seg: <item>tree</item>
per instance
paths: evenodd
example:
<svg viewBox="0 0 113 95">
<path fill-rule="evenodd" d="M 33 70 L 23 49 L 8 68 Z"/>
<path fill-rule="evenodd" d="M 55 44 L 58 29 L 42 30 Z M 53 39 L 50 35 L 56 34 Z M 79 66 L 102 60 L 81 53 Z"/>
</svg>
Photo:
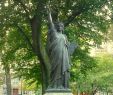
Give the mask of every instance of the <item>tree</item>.
<svg viewBox="0 0 113 95">
<path fill-rule="evenodd" d="M 30 81 L 31 83 L 34 82 L 39 85 L 40 83 L 40 79 L 39 64 L 36 63 L 38 63 L 36 57 L 34 57 L 33 53 L 27 51 L 29 50 L 29 49 L 26 43 L 24 43 L 23 35 L 22 37 L 21 34 L 17 32 L 16 31 L 15 29 L 11 30 L 9 29 L 7 33 L 5 34 L 4 35 L 1 41 L 3 43 L 0 46 L 1 46 L 0 50 L 1 52 L 1 56 L 0 56 L 1 58 L 0 62 L 1 62 L 4 68 L 5 73 L 6 77 L 5 76 L 6 80 L 7 90 L 8 95 L 11 95 L 11 77 L 13 78 L 12 76 L 20 78 L 22 77 Z M 12 71 L 13 68 L 13 72 L 9 72 L 11 71 L 10 70 Z M 36 73 L 33 72 L 38 72 L 38 74 Z M 32 73 L 32 74 L 30 73 L 31 71 Z M 15 71 L 15 75 L 14 73 Z M 12 32 L 9 32 L 10 31 Z M 16 72 L 17 71 L 19 72 Z M 36 81 L 37 80 L 39 81 Z"/>
<path fill-rule="evenodd" d="M 3 44 L 3 48 L 2 46 L 0 50 L 1 50 L 0 60 L 1 58 L 0 62 L 2 63 L 5 73 L 5 83 L 7 88 L 6 91 L 7 89 L 7 94 L 10 95 L 11 95 L 11 79 L 10 66 L 8 63 L 9 63 L 9 58 L 12 58 L 10 57 L 6 57 L 8 56 L 4 53 L 8 52 L 6 53 L 9 54 L 13 51 L 9 51 L 11 50 L 7 51 L 8 50 L 7 45 L 7 42 L 5 38 L 2 38 L 5 40 L 1 43 Z M 4 47 L 4 51 L 3 49 Z M 4 44 L 4 42 L 5 42 L 5 43 Z M 2 60 L 2 61 L 1 62 L 1 60 Z M 3 64 L 4 64 L 4 65 L 3 66 Z"/>
<path fill-rule="evenodd" d="M 87 76 L 82 75 L 84 74 L 79 74 L 78 78 L 79 76 L 79 78 L 80 79 L 76 80 L 77 90 L 80 90 L 78 91 L 82 93 L 83 92 L 84 92 L 90 95 L 93 95 L 99 91 L 107 93 L 112 93 L 113 84 L 112 79 L 113 81 L 113 71 L 112 73 L 113 67 L 112 69 L 113 65 L 113 58 L 111 54 L 103 53 L 98 54 L 95 58 L 97 63 L 97 66 L 91 70 L 89 71 L 87 71 Z"/>
<path fill-rule="evenodd" d="M 82 61 L 83 63 L 81 66 L 86 66 L 84 63 L 85 62 L 87 61 L 83 58 L 86 58 L 88 55 L 88 51 L 90 46 L 89 41 L 91 41 L 96 44 L 101 44 L 101 43 L 103 36 L 102 34 L 105 33 L 107 28 L 108 28 L 110 20 L 106 18 L 106 14 L 108 16 L 109 4 L 110 6 L 112 1 L 108 0 L 95 0 L 97 1 L 91 0 L 72 0 L 74 1 L 68 0 L 51 0 L 50 5 L 51 5 L 52 13 L 53 20 L 56 21 L 59 19 L 64 22 L 64 24 L 66 28 L 65 32 L 67 35 L 70 41 L 73 40 L 79 43 L 79 47 L 76 51 L 76 56 L 74 56 L 74 59 L 78 59 Z M 36 56 L 38 56 L 38 60 L 40 61 L 43 81 L 43 92 L 44 92 L 48 85 L 49 80 L 50 66 L 47 54 L 45 48 L 47 28 L 46 23 L 47 25 L 46 12 L 45 7 L 48 3 L 47 4 L 48 0 L 1 0 L 0 3 L 0 12 L 1 10 L 0 17 L 1 29 L 0 34 L 3 35 L 6 29 L 15 29 L 22 34 L 22 35 L 24 39 L 28 44 L 30 48 L 29 52 L 33 51 Z M 83 56 L 79 55 L 80 51 Z M 106 10 L 105 7 L 106 6 L 108 7 Z M 42 38 L 44 37 L 45 39 Z"/>
<path fill-rule="evenodd" d="M 97 83 L 95 83 L 99 85 L 97 85 L 100 91 L 101 90 L 107 92 L 112 92 L 113 84 L 112 86 L 112 81 L 111 80 L 113 79 L 112 74 L 113 76 L 112 69 L 113 71 L 112 65 L 113 67 L 113 61 L 112 63 L 113 59 L 113 58 L 111 54 L 108 54 L 104 53 L 106 54 L 101 54 L 97 57 L 98 63 L 97 73 L 98 72 L 96 75 L 97 75 L 96 79 L 97 77 Z"/>
</svg>

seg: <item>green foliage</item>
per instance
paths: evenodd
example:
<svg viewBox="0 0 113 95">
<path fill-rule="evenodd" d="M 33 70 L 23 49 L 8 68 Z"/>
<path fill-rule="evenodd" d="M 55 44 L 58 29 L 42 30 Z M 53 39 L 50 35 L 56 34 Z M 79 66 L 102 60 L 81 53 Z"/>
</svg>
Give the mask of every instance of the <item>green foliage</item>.
<svg viewBox="0 0 113 95">
<path fill-rule="evenodd" d="M 112 23 L 109 29 L 109 32 L 106 37 L 106 39 L 113 41 L 113 25 Z"/>
<path fill-rule="evenodd" d="M 15 73 L 14 77 L 20 77 L 20 78 L 22 77 L 27 80 L 29 80 L 30 84 L 28 85 L 31 85 L 31 83 L 35 83 L 38 86 L 41 82 L 41 77 L 38 76 L 41 76 L 39 61 L 38 62 L 37 58 L 31 50 L 28 45 L 24 39 L 24 38 L 15 28 L 10 30 L 9 30 L 7 35 L 5 35 L 5 40 L 3 39 L 1 39 L 5 41 L 4 42 L 1 46 L 2 46 L 4 47 L 0 50 L 3 51 L 1 50 L 5 51 L 1 54 L 1 60 L 2 64 L 4 67 L 4 69 L 6 65 L 10 65 L 10 69 L 14 69 L 13 70 Z"/>
<path fill-rule="evenodd" d="M 110 90 L 112 91 L 112 90 L 108 88 L 111 88 L 113 87 L 113 81 L 112 83 L 113 77 L 112 78 L 113 72 L 112 74 L 113 68 L 112 69 L 113 64 L 113 60 L 112 55 L 104 54 L 105 55 L 100 55 L 102 56 L 98 58 L 100 59 L 97 59 L 99 63 L 97 71 L 100 73 L 97 73 L 98 77 L 97 78 L 97 82 L 98 86 L 101 86 L 99 87 L 103 89 L 107 88 Z M 99 77 L 101 78 L 98 78 Z"/>
<path fill-rule="evenodd" d="M 94 59 L 96 59 L 97 65 L 96 67 L 91 70 L 87 72 L 87 76 L 83 76 L 85 75 L 79 73 L 79 77 L 76 81 L 77 89 L 81 91 L 79 92 L 85 92 L 90 93 L 94 91 L 94 90 L 99 91 L 112 92 L 113 84 L 112 79 L 113 81 L 113 67 L 112 69 L 113 65 L 113 59 L 112 55 L 106 54 L 100 54 Z"/>
<path fill-rule="evenodd" d="M 40 41 L 45 45 L 46 45 L 47 29 L 46 21 L 47 21 L 46 13 L 46 9 L 40 10 L 41 12 L 42 13 L 38 12 L 37 6 L 41 6 L 40 2 L 44 2 L 44 7 L 45 5 L 46 0 L 41 1 L 39 0 L 1 0 L 0 3 L 0 51 L 2 52 L 1 56 L 1 61 L 6 64 L 10 64 L 11 68 L 15 71 L 16 75 L 20 77 L 22 76 L 26 79 L 31 79 L 33 83 L 34 82 L 37 82 L 37 84 L 40 84 L 41 78 L 41 69 L 40 64 L 39 66 L 40 61 L 33 52 L 29 43 L 30 41 L 32 45 L 33 39 L 31 26 L 31 22 L 35 16 L 43 14 L 42 18 L 41 27 L 42 30 L 37 32 L 42 34 L 40 38 L 40 36 L 36 39 L 42 38 Z M 84 78 L 89 70 L 91 70 L 96 66 L 96 62 L 93 58 L 89 56 L 89 50 L 91 46 L 95 46 L 96 44 L 100 45 L 104 38 L 104 34 L 106 33 L 110 23 L 111 23 L 111 19 L 106 18 L 110 18 L 111 14 L 109 14 L 109 11 L 111 11 L 111 4 L 112 4 L 110 0 L 57 0 L 51 0 L 50 5 L 51 5 L 52 15 L 54 20 L 58 19 L 64 22 L 66 27 L 64 32 L 67 36 L 70 42 L 75 42 L 78 46 L 73 55 L 71 64 L 72 66 L 72 79 L 73 81 L 77 81 Z"/>
</svg>

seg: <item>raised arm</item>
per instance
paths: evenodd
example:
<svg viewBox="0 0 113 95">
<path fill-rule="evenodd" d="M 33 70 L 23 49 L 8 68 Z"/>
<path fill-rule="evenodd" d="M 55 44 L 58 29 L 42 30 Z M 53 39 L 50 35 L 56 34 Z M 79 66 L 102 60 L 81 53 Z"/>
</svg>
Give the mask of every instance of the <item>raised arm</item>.
<svg viewBox="0 0 113 95">
<path fill-rule="evenodd" d="M 49 6 L 45 7 L 47 8 L 48 20 L 48 21 L 50 28 L 54 31 L 52 32 L 56 31 L 55 26 L 52 19 L 50 8 Z"/>
</svg>

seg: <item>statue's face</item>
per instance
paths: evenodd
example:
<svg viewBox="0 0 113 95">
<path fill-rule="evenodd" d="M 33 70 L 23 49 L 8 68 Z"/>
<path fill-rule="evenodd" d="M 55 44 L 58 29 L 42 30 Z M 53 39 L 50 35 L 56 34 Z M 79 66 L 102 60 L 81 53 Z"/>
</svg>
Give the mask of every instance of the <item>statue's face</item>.
<svg viewBox="0 0 113 95">
<path fill-rule="evenodd" d="M 57 23 L 56 27 L 58 32 L 63 32 L 64 31 L 64 27 L 63 23 Z"/>
</svg>

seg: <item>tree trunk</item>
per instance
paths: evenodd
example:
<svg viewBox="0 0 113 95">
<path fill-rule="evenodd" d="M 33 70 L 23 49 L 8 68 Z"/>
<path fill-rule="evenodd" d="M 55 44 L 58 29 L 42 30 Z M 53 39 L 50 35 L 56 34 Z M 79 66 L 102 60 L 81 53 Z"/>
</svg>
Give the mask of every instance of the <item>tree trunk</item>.
<svg viewBox="0 0 113 95">
<path fill-rule="evenodd" d="M 44 7 L 46 4 L 47 0 L 39 0 L 38 2 L 39 6 L 38 4 L 37 8 L 36 12 L 37 11 L 33 18 L 31 19 L 31 23 L 32 37 L 34 50 L 36 54 L 37 55 L 41 65 L 42 79 L 42 93 L 44 93 L 47 88 L 49 83 L 50 69 L 50 65 L 47 53 L 46 52 L 45 48 L 43 44 L 42 40 L 41 36 L 42 38 L 42 32 L 41 28 L 42 24 L 43 11 L 45 10 Z M 56 22 L 58 16 L 58 12 L 57 10 L 57 14 L 53 14 L 53 18 Z"/>
<path fill-rule="evenodd" d="M 50 68 L 50 66 L 47 54 L 45 49 L 41 38 L 42 32 L 41 28 L 42 24 L 42 20 L 43 14 L 42 12 L 44 8 L 44 4 L 45 2 L 40 1 L 39 4 L 39 6 L 37 6 L 37 12 L 32 19 L 31 22 L 32 37 L 33 43 L 34 51 L 38 57 L 39 60 L 41 65 L 42 79 L 42 93 L 44 93 L 49 83 Z"/>
<path fill-rule="evenodd" d="M 7 95 L 12 95 L 11 84 L 11 78 L 10 69 L 8 65 L 6 66 L 5 67 L 5 71 L 6 79 L 5 77 L 6 81 L 6 87 Z"/>
</svg>

